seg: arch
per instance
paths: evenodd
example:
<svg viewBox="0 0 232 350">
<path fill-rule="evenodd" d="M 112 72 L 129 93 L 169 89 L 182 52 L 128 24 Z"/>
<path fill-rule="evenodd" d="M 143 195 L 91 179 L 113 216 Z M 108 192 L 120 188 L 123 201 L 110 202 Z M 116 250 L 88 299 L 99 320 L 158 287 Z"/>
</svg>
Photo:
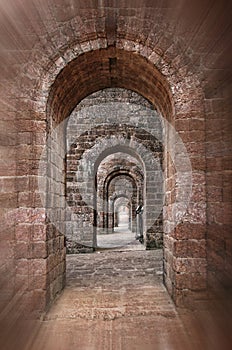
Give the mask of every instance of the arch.
<svg viewBox="0 0 232 350">
<path fill-rule="evenodd" d="M 122 206 L 126 206 L 128 209 L 128 229 L 132 230 L 131 229 L 131 207 L 132 207 L 130 199 L 128 198 L 126 194 L 121 194 L 119 193 L 112 198 L 112 208 L 113 218 L 112 229 L 113 233 L 115 231 L 115 227 L 119 227 L 120 220 L 119 219 L 119 211 L 118 209 Z M 123 203 L 121 200 L 119 199 L 124 199 Z M 119 203 L 115 203 L 118 201 L 119 201 L 121 202 Z M 126 203 L 125 201 L 126 199 Z"/>
<path fill-rule="evenodd" d="M 173 107 L 171 90 L 166 78 L 162 74 L 154 65 L 154 64 L 137 53 L 124 50 L 113 47 L 104 49 L 88 51 L 79 55 L 61 69 L 52 85 L 49 89 L 49 95 L 47 99 L 47 115 L 51 116 L 55 123 L 59 123 L 69 116 L 72 111 L 79 102 L 87 96 L 92 93 L 107 87 L 121 87 L 129 89 L 138 93 L 153 103 L 154 105 L 166 118 L 171 119 L 173 115 Z M 68 84 L 66 78 L 69 77 Z"/>
<path fill-rule="evenodd" d="M 109 202 L 108 193 L 108 188 L 110 184 L 111 180 L 113 180 L 115 176 L 130 176 L 133 183 L 133 187 L 139 189 L 138 193 L 141 199 L 142 197 L 141 190 L 143 193 L 143 178 L 142 171 L 137 160 L 123 153 L 116 153 L 115 156 L 113 155 L 107 157 L 101 162 L 99 167 L 100 169 L 97 173 L 97 198 L 103 198 L 103 207 L 97 208 L 98 216 L 97 228 L 101 233 L 102 229 L 108 231 L 111 227 L 109 227 L 109 209 L 108 200 Z M 132 200 L 132 210 L 131 217 L 133 217 L 133 212 L 135 212 L 135 206 L 139 199 L 136 198 L 137 194 L 137 189 L 135 194 L 133 194 L 134 198 Z M 132 223 L 132 227 L 134 224 L 134 219 Z M 134 231 L 136 228 L 134 226 Z"/>
<path fill-rule="evenodd" d="M 112 229 L 113 231 L 114 223 L 114 203 L 117 196 L 117 198 L 122 197 L 126 197 L 130 203 L 130 207 L 131 211 L 130 214 L 131 224 L 133 227 L 132 223 L 132 219 L 134 219 L 135 215 L 135 211 L 136 205 L 138 201 L 138 197 L 141 197 L 141 190 L 143 193 L 143 182 L 140 187 L 134 178 L 131 174 L 121 172 L 117 173 L 113 172 L 112 176 L 111 176 L 107 179 L 106 180 L 105 199 L 106 203 L 106 216 L 105 229 L 108 230 Z M 124 189 L 122 193 L 119 191 L 111 193 L 110 190 L 110 186 L 112 186 L 112 182 L 116 180 L 118 178 L 122 179 L 123 176 L 125 179 L 129 179 L 132 185 L 132 193 L 128 192 L 126 188 Z M 109 217 L 110 213 L 112 216 L 112 223 L 113 224 L 109 225 Z"/>
<path fill-rule="evenodd" d="M 170 88 L 168 81 L 162 73 L 166 68 L 164 63 L 161 64 L 160 71 L 156 68 L 152 62 L 152 58 L 147 60 L 136 53 L 115 48 L 109 48 L 107 49 L 99 50 L 80 55 L 80 62 L 77 57 L 71 65 L 71 62 L 58 74 L 54 83 L 47 91 L 50 91 L 46 110 L 50 130 L 64 120 L 79 101 L 92 92 L 110 86 L 119 86 L 128 88 L 139 93 L 153 103 L 156 107 L 166 119 L 174 122 L 174 105 L 178 116 L 191 112 L 191 104 L 187 102 L 181 105 L 178 99 L 179 93 L 177 90 L 185 90 L 185 84 L 180 83 L 175 91 L 174 83 Z M 175 185 L 171 185 L 172 194 L 165 205 L 166 222 L 165 226 L 166 240 L 172 245 L 170 242 L 176 239 L 175 232 L 176 220 L 178 223 L 178 210 L 175 209 L 173 198 L 176 194 Z M 81 78 L 79 84 L 76 84 L 75 89 L 69 87 L 62 92 L 59 88 L 60 85 L 67 85 L 66 76 L 73 69 L 74 78 L 71 82 L 71 86 L 74 87 L 77 76 L 82 77 L 82 71 L 88 72 L 86 80 Z M 175 174 L 167 151 L 165 151 L 165 178 L 171 182 Z M 205 211 L 202 205 L 202 213 L 203 213 L 199 222 L 194 206 L 185 220 L 187 225 L 190 217 L 193 222 L 188 226 L 204 223 Z M 89 71 L 88 68 L 94 61 L 94 53 L 98 53 L 96 64 L 96 71 L 98 75 L 101 70 L 100 66 L 106 68 L 106 74 L 101 75 L 100 81 L 92 78 L 97 74 L 93 70 Z M 175 298 L 176 287 L 171 274 L 167 273 L 165 279 L 167 287 L 171 295 Z M 165 135 L 166 139 L 166 144 L 169 145 L 169 150 L 174 149 L 175 143 L 175 138 L 169 137 L 169 129 Z M 200 95 L 200 90 L 197 78 L 193 78 L 192 87 L 196 86 Z M 111 65 L 115 60 L 109 60 L 115 57 L 115 51 L 117 55 L 116 60 L 118 64 L 116 69 Z M 193 113 L 203 113 L 199 104 L 199 109 L 197 105 Z M 186 94 L 186 100 L 191 99 L 191 94 L 189 89 Z M 195 157 L 190 145 L 188 149 L 190 153 L 190 157 Z M 171 264 L 172 258 L 168 259 L 166 265 Z M 114 79 L 116 74 L 120 80 Z M 66 99 L 69 99 L 69 103 L 65 104 Z M 172 257 L 174 253 L 171 250 L 170 255 Z M 168 184 L 165 192 L 169 191 Z M 191 134 L 188 138 L 195 138 Z M 125 62 L 130 62 L 128 67 Z M 198 155 L 202 156 L 203 150 Z M 139 66 L 139 71 L 135 68 Z M 91 76 L 91 81 L 87 79 Z M 204 257 L 200 257 L 203 262 Z M 67 95 L 62 94 L 65 91 Z M 94 80 L 94 84 L 90 84 Z M 179 126 L 176 130 L 180 130 Z"/>
<path fill-rule="evenodd" d="M 142 164 L 143 162 L 145 176 L 144 189 L 145 196 L 144 197 L 145 201 L 144 206 L 145 207 L 144 214 L 144 231 L 147 232 L 147 226 L 152 233 L 152 228 L 156 220 L 160 214 L 163 203 L 162 198 L 162 180 L 159 167 L 155 170 L 153 159 L 157 154 L 153 154 L 143 147 L 135 142 L 128 144 L 128 140 L 121 138 L 117 139 L 114 134 L 114 137 L 108 139 L 108 145 L 105 141 L 97 144 L 88 151 L 86 157 L 95 165 L 91 170 L 88 166 L 86 171 L 82 171 L 80 179 L 86 179 L 89 184 L 93 183 L 93 192 L 94 224 L 93 241 L 96 246 L 96 237 L 97 233 L 96 229 L 97 223 L 96 191 L 97 187 L 96 180 L 96 174 L 99 165 L 104 158 L 110 154 L 117 152 L 119 150 L 134 156 L 138 159 L 142 159 Z M 86 189 L 86 198 L 91 197 L 91 189 L 88 185 Z M 148 191 L 153 188 L 157 186 L 157 190 L 155 194 Z M 157 202 L 153 201 L 154 196 L 157 196 Z M 155 173 L 157 177 L 147 176 Z M 82 167 L 84 170 L 84 161 Z M 162 200 L 160 202 L 158 198 Z M 153 215 L 150 215 L 152 211 Z"/>
</svg>

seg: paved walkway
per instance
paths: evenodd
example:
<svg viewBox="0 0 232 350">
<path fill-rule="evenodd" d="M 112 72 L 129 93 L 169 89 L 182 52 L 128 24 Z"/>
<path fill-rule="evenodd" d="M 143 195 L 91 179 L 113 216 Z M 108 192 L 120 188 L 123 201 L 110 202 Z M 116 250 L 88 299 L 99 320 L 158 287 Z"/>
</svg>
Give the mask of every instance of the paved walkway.
<svg viewBox="0 0 232 350">
<path fill-rule="evenodd" d="M 71 255 L 67 256 L 67 286 L 45 317 L 38 335 L 31 349 L 36 350 L 118 350 L 155 350 L 189 349 L 189 339 L 175 308 L 162 282 L 162 251 L 110 251 L 99 251 L 93 254 Z"/>
<path fill-rule="evenodd" d="M 10 316 L 6 324 L 2 325 L 0 331 L 0 348 L 6 350 L 18 349 L 23 350 L 197 350 L 230 350 L 232 342 L 232 322 L 228 315 L 232 309 L 224 306 L 219 303 L 210 305 L 210 310 L 203 309 L 196 312 L 176 309 L 162 282 L 163 267 L 161 250 L 151 251 L 134 249 L 134 243 L 124 248 L 104 249 L 91 254 L 67 255 L 67 284 L 64 290 L 41 322 L 17 322 L 15 327 Z M 10 333 L 11 326 L 13 327 L 15 333 Z"/>
<path fill-rule="evenodd" d="M 120 228 L 115 228 L 115 232 L 114 233 L 106 234 L 101 234 L 97 235 L 97 246 L 100 248 L 111 248 L 109 249 L 117 248 L 115 249 L 120 248 L 124 250 L 145 250 L 145 246 L 141 244 L 138 240 L 135 239 L 135 233 L 131 231 L 126 227 L 118 227 Z"/>
</svg>

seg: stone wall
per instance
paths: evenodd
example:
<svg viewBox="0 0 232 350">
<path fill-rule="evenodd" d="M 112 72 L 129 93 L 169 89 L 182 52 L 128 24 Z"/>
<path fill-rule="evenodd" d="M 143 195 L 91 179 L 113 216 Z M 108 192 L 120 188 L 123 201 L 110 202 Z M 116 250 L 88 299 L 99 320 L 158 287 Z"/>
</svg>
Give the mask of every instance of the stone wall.
<svg viewBox="0 0 232 350">
<path fill-rule="evenodd" d="M 216 96 L 209 90 L 206 101 L 206 166 L 207 216 L 208 220 L 207 225 L 207 247 L 208 269 L 208 280 L 210 289 L 217 293 L 221 294 L 221 289 L 223 286 L 223 296 L 226 290 L 226 299 L 231 292 L 232 284 L 231 278 L 232 274 L 232 243 L 231 239 L 232 211 L 232 168 L 231 145 L 232 125 L 230 116 L 231 106 L 230 96 L 227 101 L 221 97 L 222 91 L 218 91 Z"/>
</svg>

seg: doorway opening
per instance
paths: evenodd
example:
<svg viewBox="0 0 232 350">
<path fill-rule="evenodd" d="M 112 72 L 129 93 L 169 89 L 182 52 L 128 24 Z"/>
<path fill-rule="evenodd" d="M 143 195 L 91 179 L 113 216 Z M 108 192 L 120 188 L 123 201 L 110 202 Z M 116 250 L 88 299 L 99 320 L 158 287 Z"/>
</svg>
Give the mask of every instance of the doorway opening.
<svg viewBox="0 0 232 350">
<path fill-rule="evenodd" d="M 120 231 L 129 230 L 131 229 L 130 224 L 131 218 L 130 213 L 130 209 L 128 204 L 118 204 L 116 201 L 115 205 L 114 216 L 114 224 L 113 231 L 116 232 Z"/>
</svg>

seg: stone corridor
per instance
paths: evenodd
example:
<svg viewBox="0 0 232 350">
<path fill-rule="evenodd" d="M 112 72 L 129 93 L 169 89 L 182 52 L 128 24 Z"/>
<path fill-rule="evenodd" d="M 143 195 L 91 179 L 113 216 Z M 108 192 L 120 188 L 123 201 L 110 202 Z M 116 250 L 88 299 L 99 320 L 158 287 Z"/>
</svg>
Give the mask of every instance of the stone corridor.
<svg viewBox="0 0 232 350">
<path fill-rule="evenodd" d="M 0 350 L 144 350 L 231 350 L 232 338 L 232 137 L 232 1 L 226 0 L 140 0 L 6 0 L 0 4 Z M 123 242 L 119 233 L 123 226 Z"/>
</svg>

